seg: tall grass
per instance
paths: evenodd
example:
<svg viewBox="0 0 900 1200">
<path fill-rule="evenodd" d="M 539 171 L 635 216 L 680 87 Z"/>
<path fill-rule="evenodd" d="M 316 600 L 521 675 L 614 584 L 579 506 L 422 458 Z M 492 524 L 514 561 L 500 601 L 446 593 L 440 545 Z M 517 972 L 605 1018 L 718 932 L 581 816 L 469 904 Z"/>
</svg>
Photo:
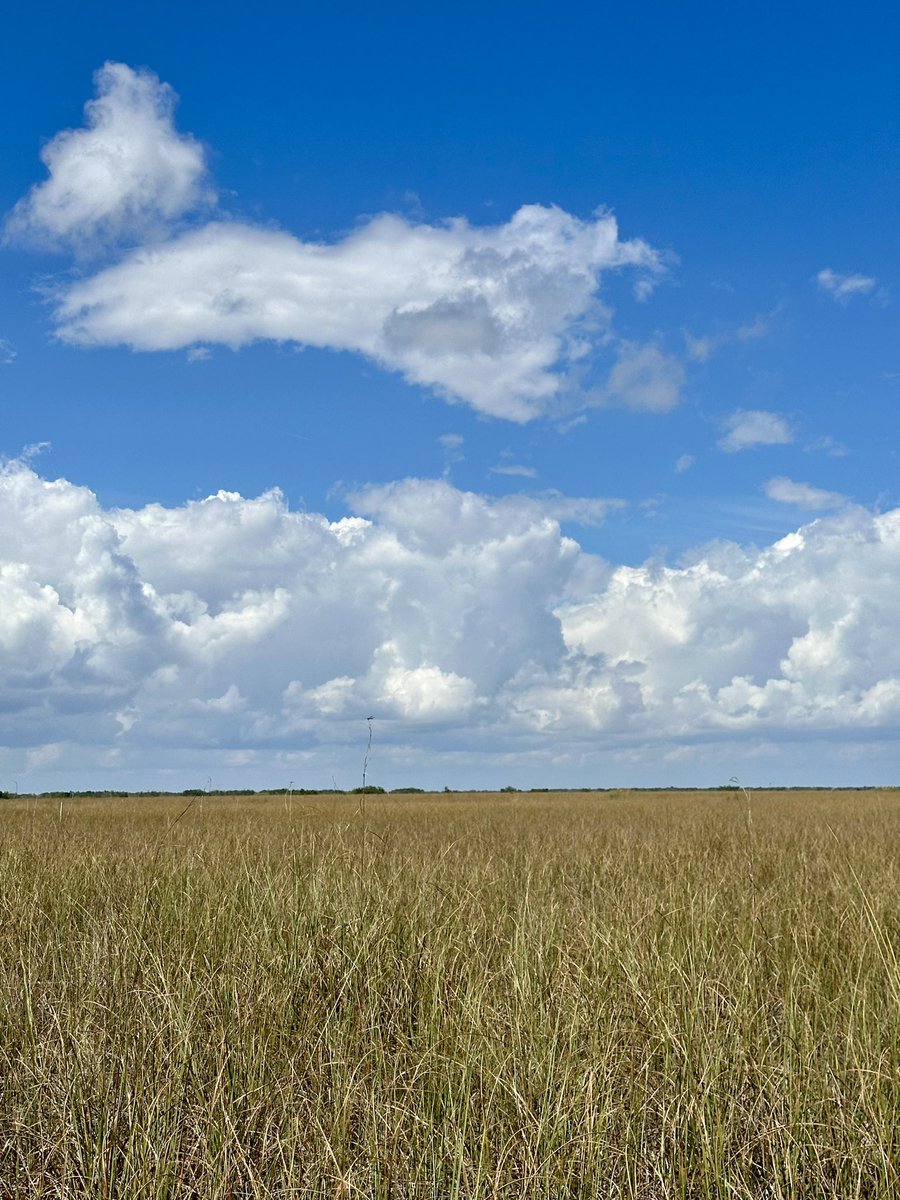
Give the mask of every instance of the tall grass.
<svg viewBox="0 0 900 1200">
<path fill-rule="evenodd" d="M 754 794 L 751 832 L 742 796 L 622 793 L 371 798 L 363 821 L 356 796 L 305 798 L 286 813 L 283 798 L 207 798 L 203 811 L 173 799 L 43 801 L 0 802 L 0 1197 L 122 1199 L 285 1197 L 692 1197 L 887 1197 L 900 1194 L 900 798 L 892 793 Z"/>
</svg>

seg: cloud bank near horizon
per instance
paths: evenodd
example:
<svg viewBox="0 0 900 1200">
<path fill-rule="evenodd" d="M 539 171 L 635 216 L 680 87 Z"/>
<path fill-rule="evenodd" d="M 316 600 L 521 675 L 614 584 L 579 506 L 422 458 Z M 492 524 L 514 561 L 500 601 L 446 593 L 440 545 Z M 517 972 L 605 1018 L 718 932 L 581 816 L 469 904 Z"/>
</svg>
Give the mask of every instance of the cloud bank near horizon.
<svg viewBox="0 0 900 1200">
<path fill-rule="evenodd" d="M 519 422 L 603 403 L 664 412 L 678 402 L 683 373 L 680 363 L 655 345 L 639 346 L 616 336 L 611 311 L 598 297 L 604 273 L 632 269 L 637 299 L 646 299 L 664 268 L 663 256 L 641 239 L 621 240 L 615 218 L 602 210 L 586 221 L 551 205 L 525 204 L 502 225 L 474 226 L 462 216 L 429 225 L 392 214 L 375 215 L 338 240 L 309 242 L 291 233 L 207 212 L 213 202 L 202 144 L 174 129 L 174 93 L 152 73 L 109 62 L 96 74 L 97 97 L 86 106 L 86 127 L 57 134 L 42 152 L 50 176 L 21 200 L 6 221 L 6 237 L 113 256 L 106 266 L 56 290 L 55 316 L 60 339 L 79 346 L 126 346 L 143 352 L 222 346 L 235 350 L 260 339 L 357 353 L 451 401 L 466 403 L 482 414 Z M 599 363 L 600 382 L 585 383 Z"/>
<path fill-rule="evenodd" d="M 877 515 L 855 506 L 816 521 L 762 550 L 717 542 L 679 566 L 615 566 L 587 553 L 560 529 L 561 497 L 488 499 L 439 481 L 413 479 L 359 491 L 341 520 L 290 510 L 277 490 L 252 499 L 226 492 L 174 508 L 104 509 L 87 487 L 42 478 L 26 463 L 11 462 L 0 473 L 0 723 L 4 745 L 27 751 L 34 766 L 77 746 L 100 769 L 124 768 L 154 751 L 196 762 L 212 753 L 238 764 L 272 752 L 316 764 L 345 745 L 364 716 L 377 713 L 382 751 L 396 766 L 422 755 L 432 775 L 463 756 L 484 753 L 565 764 L 629 745 L 655 748 L 660 757 L 696 739 L 747 747 L 767 737 L 791 736 L 821 745 L 890 733 L 900 716 L 900 624 L 892 582 L 900 569 L 900 509 Z"/>
</svg>

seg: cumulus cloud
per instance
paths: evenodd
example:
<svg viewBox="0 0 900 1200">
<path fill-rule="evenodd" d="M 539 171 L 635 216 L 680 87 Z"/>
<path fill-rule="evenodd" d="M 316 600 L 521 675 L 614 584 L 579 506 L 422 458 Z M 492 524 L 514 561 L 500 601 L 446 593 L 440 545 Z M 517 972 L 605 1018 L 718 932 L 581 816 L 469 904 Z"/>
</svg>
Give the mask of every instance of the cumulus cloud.
<svg viewBox="0 0 900 1200">
<path fill-rule="evenodd" d="M 320 776 L 368 714 L 377 714 L 382 752 L 402 764 L 416 756 L 431 776 L 462 754 L 547 755 L 561 765 L 605 747 L 672 746 L 700 739 L 822 735 L 852 740 L 860 730 L 890 730 L 900 716 L 900 621 L 894 596 L 900 565 L 900 510 L 877 515 L 850 506 L 760 550 L 719 542 L 679 566 L 610 567 L 560 532 L 560 523 L 592 502 L 553 495 L 488 499 L 438 481 L 409 480 L 361 490 L 341 520 L 291 511 L 276 490 L 250 500 L 228 491 L 174 508 L 104 509 L 90 491 L 62 480 L 46 481 L 21 462 L 0 472 L 0 724 L 4 745 L 32 750 L 32 766 L 65 759 L 75 744 L 99 767 L 162 754 L 175 762 L 251 762 L 270 753 L 295 754 Z"/>
<path fill-rule="evenodd" d="M 399 216 L 382 214 L 335 243 L 307 243 L 285 232 L 218 220 L 165 243 L 133 252 L 117 264 L 64 290 L 57 307 L 59 337 L 80 345 L 126 345 L 139 350 L 169 350 L 219 342 L 235 349 L 261 339 L 358 352 L 451 399 L 462 400 L 484 413 L 519 421 L 566 408 L 571 362 L 584 358 L 584 345 L 572 341 L 582 319 L 599 314 L 594 299 L 602 272 L 628 266 L 657 270 L 656 254 L 641 241 L 620 241 L 614 217 L 605 214 L 585 222 L 552 206 L 528 205 L 501 226 L 474 227 L 461 217 L 441 225 L 416 225 Z M 652 349 L 642 357 L 639 350 L 613 372 L 611 389 L 642 407 L 671 407 L 671 370 Z"/>
<path fill-rule="evenodd" d="M 640 239 L 621 240 L 615 218 L 602 210 L 586 221 L 551 205 L 525 204 L 505 223 L 477 228 L 461 217 L 434 224 L 386 213 L 367 220 L 342 238 L 311 243 L 284 231 L 217 216 L 179 229 L 177 219 L 214 199 L 206 182 L 203 147 L 173 126 L 174 93 L 153 74 L 110 62 L 97 73 L 97 97 L 86 106 L 86 127 L 57 134 L 42 153 L 51 176 L 18 204 L 6 222 L 7 237 L 31 238 L 84 251 L 119 243 L 118 257 L 92 275 L 61 285 L 56 292 L 57 333 L 62 340 L 82 346 L 127 346 L 141 351 L 187 350 L 195 360 L 216 344 L 237 348 L 262 340 L 356 352 L 422 386 L 488 414 L 522 422 L 541 415 L 563 415 L 589 403 L 580 383 L 603 347 L 615 344 L 610 311 L 598 298 L 603 273 L 629 268 L 636 272 L 641 296 L 647 296 L 664 267 L 662 256 Z M 637 407 L 664 411 L 676 401 L 681 368 L 653 347 L 624 346 L 610 377 L 607 397 Z M 122 239 L 133 245 L 122 254 Z"/>
<path fill-rule="evenodd" d="M 160 231 L 167 223 L 199 205 L 214 200 L 206 181 L 205 155 L 199 142 L 174 130 L 173 113 L 176 100 L 173 90 L 148 71 L 136 71 L 124 64 L 108 62 L 95 75 L 97 96 L 85 106 L 86 127 L 58 133 L 40 153 L 50 175 L 16 206 L 6 221 L 5 236 L 86 250 L 101 241 L 140 237 Z"/>
<path fill-rule="evenodd" d="M 900 511 L 874 516 L 861 510 L 849 510 L 841 516 L 816 522 L 760 551 L 725 543 L 711 547 L 682 568 L 617 568 L 600 596 L 564 607 L 560 613 L 567 646 L 588 656 L 602 655 L 604 666 L 589 686 L 622 719 L 624 706 L 648 724 L 660 720 L 671 734 L 693 737 L 703 730 L 794 729 L 852 730 L 862 726 L 885 726 L 900 715 L 900 661 L 892 596 L 900 562 Z M 575 707 L 575 688 L 560 694 L 556 720 Z M 583 663 L 578 678 L 587 678 Z"/>
<path fill-rule="evenodd" d="M 66 482 L 41 480 L 25 463 L 9 464 L 0 477 L 0 710 L 7 739 L 142 745 L 145 740 L 203 745 L 229 739 L 235 749 L 318 737 L 331 715 L 378 712 L 381 719 L 426 726 L 477 711 L 526 660 L 550 665 L 563 646 L 552 604 L 575 565 L 579 551 L 537 499 L 487 500 L 432 480 L 368 489 L 355 497 L 356 514 L 334 523 L 314 514 L 290 512 L 277 491 L 250 501 L 227 491 L 180 508 L 104 511 L 90 492 Z"/>
<path fill-rule="evenodd" d="M 837 273 L 829 267 L 818 272 L 816 282 L 819 288 L 829 294 L 840 303 L 846 303 L 854 296 L 870 294 L 876 287 L 877 279 L 858 273 Z"/>
<path fill-rule="evenodd" d="M 787 477 L 781 476 L 769 480 L 764 487 L 765 494 L 771 499 L 805 509 L 822 511 L 839 507 L 847 502 L 846 497 L 840 494 L 815 487 L 807 483 L 794 481 Z"/>
<path fill-rule="evenodd" d="M 785 419 L 777 413 L 761 410 L 737 410 L 726 419 L 726 432 L 719 442 L 719 447 L 727 452 L 735 452 L 763 445 L 787 444 L 793 442 L 793 434 Z"/>
</svg>

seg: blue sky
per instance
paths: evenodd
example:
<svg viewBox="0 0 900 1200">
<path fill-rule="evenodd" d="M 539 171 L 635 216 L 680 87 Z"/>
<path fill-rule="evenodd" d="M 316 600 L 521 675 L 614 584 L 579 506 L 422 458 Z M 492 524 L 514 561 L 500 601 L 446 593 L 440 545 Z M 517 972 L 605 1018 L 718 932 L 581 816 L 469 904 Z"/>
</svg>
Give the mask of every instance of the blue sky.
<svg viewBox="0 0 900 1200">
<path fill-rule="evenodd" d="M 770 16 L 710 5 L 516 6 L 220 6 L 214 16 L 189 6 L 14 6 L 0 54 L 3 243 L 0 249 L 0 564 L 6 589 L 0 605 L 0 772 L 27 786 L 218 786 L 355 783 L 366 714 L 376 713 L 378 749 L 369 775 L 388 786 L 716 783 L 736 774 L 753 782 L 887 783 L 900 763 L 900 632 L 894 596 L 900 563 L 895 413 L 900 386 L 897 322 L 898 24 L 894 6 L 793 5 Z"/>
</svg>

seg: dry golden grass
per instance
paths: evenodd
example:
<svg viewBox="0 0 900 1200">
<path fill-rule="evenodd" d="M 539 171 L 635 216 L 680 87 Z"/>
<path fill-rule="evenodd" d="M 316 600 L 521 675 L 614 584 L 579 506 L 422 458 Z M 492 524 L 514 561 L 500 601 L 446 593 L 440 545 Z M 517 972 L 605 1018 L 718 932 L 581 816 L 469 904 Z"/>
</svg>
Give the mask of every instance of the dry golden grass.
<svg viewBox="0 0 900 1200">
<path fill-rule="evenodd" d="M 749 824 L 743 795 L 660 793 L 369 796 L 363 816 L 357 798 L 203 798 L 181 816 L 182 799 L 0 801 L 0 1197 L 148 1200 L 266 1197 L 614 1197 L 850 1198 L 900 1195 L 900 797 L 895 793 L 754 793 Z"/>
</svg>

